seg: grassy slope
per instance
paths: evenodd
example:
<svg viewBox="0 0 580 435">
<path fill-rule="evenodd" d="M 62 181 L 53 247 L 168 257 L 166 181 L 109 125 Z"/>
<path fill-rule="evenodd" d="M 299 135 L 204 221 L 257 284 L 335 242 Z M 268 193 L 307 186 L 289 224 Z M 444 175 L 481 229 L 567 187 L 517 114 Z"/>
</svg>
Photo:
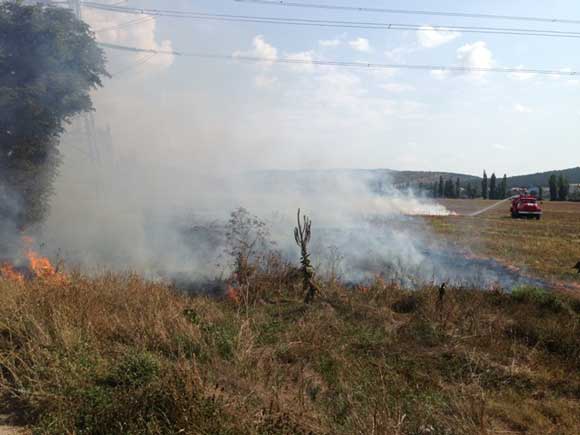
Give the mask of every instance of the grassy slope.
<svg viewBox="0 0 580 435">
<path fill-rule="evenodd" d="M 534 291 L 518 292 L 516 296 L 451 289 L 440 307 L 434 288 L 409 293 L 377 283 L 372 288 L 346 289 L 330 282 L 323 286 L 325 295 L 310 307 L 301 302 L 300 282 L 279 271 L 256 280 L 248 303 L 181 296 L 166 287 L 144 282 L 135 277 L 106 277 L 92 280 L 76 277 L 63 287 L 35 281 L 22 285 L 0 282 L 0 393 L 4 402 L 17 405 L 37 433 L 118 434 L 302 434 L 475 434 L 480 433 L 577 434 L 580 427 L 580 337 L 578 304 Z"/>
<path fill-rule="evenodd" d="M 477 253 L 498 258 L 521 267 L 528 268 L 531 272 L 550 278 L 564 279 L 580 284 L 580 276 L 572 268 L 580 259 L 580 203 L 557 203 L 546 201 L 544 205 L 544 215 L 541 221 L 529 220 L 515 220 L 510 218 L 508 203 L 476 217 L 456 216 L 458 217 L 428 218 L 433 230 L 462 247 L 468 247 Z M 443 202 L 450 210 L 454 210 L 461 214 L 469 213 L 484 208 L 494 202 L 481 200 L 444 200 Z"/>
</svg>

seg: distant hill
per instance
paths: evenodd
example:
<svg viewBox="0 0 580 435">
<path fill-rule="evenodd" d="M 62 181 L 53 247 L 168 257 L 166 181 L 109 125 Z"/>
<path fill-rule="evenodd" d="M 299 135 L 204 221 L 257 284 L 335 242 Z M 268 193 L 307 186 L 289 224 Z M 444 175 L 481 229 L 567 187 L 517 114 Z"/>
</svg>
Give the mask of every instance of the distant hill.
<svg viewBox="0 0 580 435">
<path fill-rule="evenodd" d="M 438 181 L 442 176 L 445 180 L 450 178 L 455 181 L 458 177 L 462 185 L 466 185 L 468 183 L 479 183 L 482 178 L 474 176 L 460 173 L 442 172 L 414 171 L 391 171 L 390 175 L 394 185 L 397 186 L 403 186 L 408 184 L 412 186 L 418 186 L 419 184 L 430 185 Z"/>
<path fill-rule="evenodd" d="M 567 178 L 569 183 L 574 184 L 580 183 L 580 167 L 551 171 L 526 175 L 516 176 L 508 178 L 508 187 L 526 187 L 542 185 L 543 186 L 548 186 L 549 177 L 553 174 L 558 176 L 562 174 Z"/>
<path fill-rule="evenodd" d="M 299 190 L 307 191 L 312 189 L 312 186 L 327 187 L 331 188 L 335 186 L 337 181 L 341 179 L 363 180 L 369 183 L 374 188 L 380 190 L 380 186 L 393 185 L 398 188 L 417 187 L 421 184 L 427 186 L 439 181 L 441 176 L 445 179 L 451 179 L 455 181 L 458 177 L 462 185 L 469 183 L 480 183 L 481 178 L 465 174 L 446 172 L 408 171 L 400 171 L 388 169 L 331 169 L 327 170 L 275 170 L 252 172 L 251 177 L 254 181 L 265 183 L 269 186 L 274 187 L 285 185 L 293 185 Z"/>
<path fill-rule="evenodd" d="M 445 179 L 451 178 L 454 180 L 460 177 L 461 184 L 464 185 L 469 182 L 474 183 L 480 183 L 482 179 L 481 177 L 464 174 L 444 172 L 403 171 L 390 171 L 390 175 L 395 185 L 402 185 L 409 184 L 416 187 L 419 183 L 428 184 L 432 184 L 434 181 L 438 181 L 441 175 Z M 548 186 L 549 177 L 553 174 L 558 176 L 561 174 L 565 176 L 570 184 L 580 184 L 580 167 L 567 169 L 548 171 L 539 173 L 507 177 L 508 187 L 529 187 L 541 185 Z M 487 174 L 491 177 L 491 172 Z"/>
<path fill-rule="evenodd" d="M 439 181 L 440 177 L 455 180 L 459 177 L 461 185 L 466 186 L 469 182 L 479 187 L 482 177 L 465 174 L 449 172 L 409 171 L 400 171 L 388 169 L 333 169 L 329 170 L 279 170 L 261 171 L 252 173 L 252 178 L 256 181 L 267 184 L 272 187 L 293 184 L 300 190 L 309 191 L 313 185 L 332 187 L 338 178 L 347 177 L 370 181 L 372 185 L 377 186 L 391 184 L 398 188 L 411 187 L 417 187 L 421 184 L 428 186 Z M 553 174 L 566 176 L 569 182 L 575 184 L 580 182 L 580 167 L 568 169 L 550 171 L 539 173 L 508 177 L 508 187 L 518 187 L 547 186 L 549 177 Z"/>
</svg>

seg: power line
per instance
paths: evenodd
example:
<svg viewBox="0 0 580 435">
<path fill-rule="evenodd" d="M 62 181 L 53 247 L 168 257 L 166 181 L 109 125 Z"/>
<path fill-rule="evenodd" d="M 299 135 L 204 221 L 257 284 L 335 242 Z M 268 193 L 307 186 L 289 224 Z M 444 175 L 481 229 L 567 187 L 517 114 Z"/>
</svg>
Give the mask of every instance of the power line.
<svg viewBox="0 0 580 435">
<path fill-rule="evenodd" d="M 468 18 L 508 20 L 569 24 L 580 24 L 580 20 L 526 16 L 508 15 L 456 12 L 433 11 L 427 10 L 415 10 L 350 6 L 346 6 L 308 3 L 295 2 L 280 0 L 233 0 L 240 3 L 249 3 L 272 6 L 280 6 L 319 9 L 349 11 L 398 14 L 413 15 L 440 16 Z"/>
<path fill-rule="evenodd" d="M 94 33 L 100 33 L 108 31 L 121 29 L 132 25 L 141 24 L 152 20 L 155 18 L 148 16 L 146 16 L 123 23 L 105 28 L 99 29 L 94 31 Z"/>
<path fill-rule="evenodd" d="M 391 23 L 320 20 L 297 18 L 260 17 L 255 16 L 239 15 L 214 14 L 189 11 L 183 11 L 152 9 L 142 9 L 123 7 L 116 7 L 94 3 L 85 2 L 84 5 L 91 8 L 112 12 L 122 13 L 141 14 L 166 17 L 228 22 L 238 22 L 303 26 L 316 27 L 350 28 L 378 30 L 409 30 L 422 32 L 431 31 L 455 31 L 468 33 L 491 34 L 518 36 L 556 37 L 569 38 L 580 38 L 580 32 L 561 31 L 540 29 L 485 27 L 467 26 L 428 26 L 413 24 L 401 24 Z M 125 24 L 130 25 L 135 23 L 131 21 Z"/>
<path fill-rule="evenodd" d="M 127 51 L 129 52 L 159 54 L 170 55 L 182 57 L 192 57 L 196 58 L 260 63 L 329 66 L 374 69 L 398 69 L 421 70 L 430 70 L 456 72 L 480 72 L 513 73 L 546 75 L 563 76 L 575 76 L 580 75 L 578 71 L 536 69 L 514 68 L 486 68 L 455 66 L 429 65 L 423 64 L 388 64 L 361 62 L 312 60 L 285 58 L 272 58 L 242 55 L 226 55 L 218 54 L 185 52 L 169 50 L 162 50 L 146 49 L 106 43 L 98 43 L 103 47 L 111 49 Z"/>
<path fill-rule="evenodd" d="M 152 53 L 147 56 L 144 56 L 136 61 L 136 62 L 111 74 L 112 78 L 116 78 L 128 72 L 134 72 L 154 58 L 159 53 Z"/>
</svg>

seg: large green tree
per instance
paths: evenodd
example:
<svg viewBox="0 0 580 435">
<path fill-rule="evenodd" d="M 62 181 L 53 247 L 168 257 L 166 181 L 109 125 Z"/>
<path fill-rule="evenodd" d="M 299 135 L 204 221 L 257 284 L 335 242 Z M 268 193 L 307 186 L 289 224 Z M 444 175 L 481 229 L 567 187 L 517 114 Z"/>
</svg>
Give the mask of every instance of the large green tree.
<svg viewBox="0 0 580 435">
<path fill-rule="evenodd" d="M 76 115 L 93 109 L 90 94 L 91 90 L 102 86 L 101 78 L 107 75 L 104 56 L 88 26 L 67 9 L 37 5 L 27 6 L 18 1 L 0 3 L 0 197 L 11 201 L 0 201 L 0 220 L 12 219 L 20 229 L 42 221 L 48 208 L 49 199 L 59 163 L 59 139 L 65 125 Z"/>
</svg>

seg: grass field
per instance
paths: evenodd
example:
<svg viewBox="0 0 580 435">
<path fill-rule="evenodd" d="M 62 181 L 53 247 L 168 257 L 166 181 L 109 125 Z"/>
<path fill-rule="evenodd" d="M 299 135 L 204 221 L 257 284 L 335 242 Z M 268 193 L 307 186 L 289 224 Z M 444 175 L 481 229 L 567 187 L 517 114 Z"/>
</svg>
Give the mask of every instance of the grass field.
<svg viewBox="0 0 580 435">
<path fill-rule="evenodd" d="M 267 261 L 248 268 L 247 283 L 222 298 L 184 295 L 171 286 L 148 282 L 136 276 L 108 275 L 96 278 L 56 275 L 21 281 L 0 280 L 0 418 L 0 432 L 9 423 L 33 434 L 135 435 L 148 434 L 261 434 L 374 434 L 417 435 L 488 434 L 577 435 L 580 431 L 580 301 L 575 297 L 531 287 L 516 288 L 510 293 L 451 287 L 441 300 L 436 287 L 407 291 L 377 279 L 372 285 L 352 287 L 333 280 L 318 282 L 322 292 L 310 306 L 303 303 L 302 278 L 295 267 L 272 255 Z M 580 204 L 546 202 L 543 220 L 511 220 L 506 205 L 477 217 L 457 216 L 426 218 L 435 231 L 462 249 L 489 256 L 555 280 L 579 283 L 571 268 L 580 258 Z M 489 201 L 446 201 L 444 205 L 462 215 L 491 205 Z"/>
<path fill-rule="evenodd" d="M 302 302 L 301 282 L 280 269 L 256 274 L 243 299 L 213 299 L 183 296 L 163 285 L 147 283 L 136 277 L 111 276 L 94 279 L 75 277 L 58 284 L 38 280 L 22 283 L 0 282 L 0 403 L 16 409 L 21 422 L 37 434 L 293 434 L 564 434 L 576 435 L 580 426 L 580 306 L 576 301 L 534 289 L 521 289 L 511 294 L 450 289 L 440 304 L 434 287 L 408 292 L 377 282 L 368 288 L 347 289 L 334 282 L 320 283 L 325 295 L 308 306 Z"/>
<path fill-rule="evenodd" d="M 505 262 L 546 278 L 564 280 L 572 284 L 580 284 L 580 277 L 572 267 L 580 260 L 580 203 L 544 201 L 544 215 L 542 220 L 511 219 L 508 202 L 481 215 L 474 217 L 464 216 L 491 205 L 493 201 L 475 200 L 443 200 L 442 202 L 448 209 L 456 212 L 459 216 L 426 218 L 436 232 L 454 243 L 460 248 L 467 248 L 478 254 L 497 258 Z"/>
</svg>

